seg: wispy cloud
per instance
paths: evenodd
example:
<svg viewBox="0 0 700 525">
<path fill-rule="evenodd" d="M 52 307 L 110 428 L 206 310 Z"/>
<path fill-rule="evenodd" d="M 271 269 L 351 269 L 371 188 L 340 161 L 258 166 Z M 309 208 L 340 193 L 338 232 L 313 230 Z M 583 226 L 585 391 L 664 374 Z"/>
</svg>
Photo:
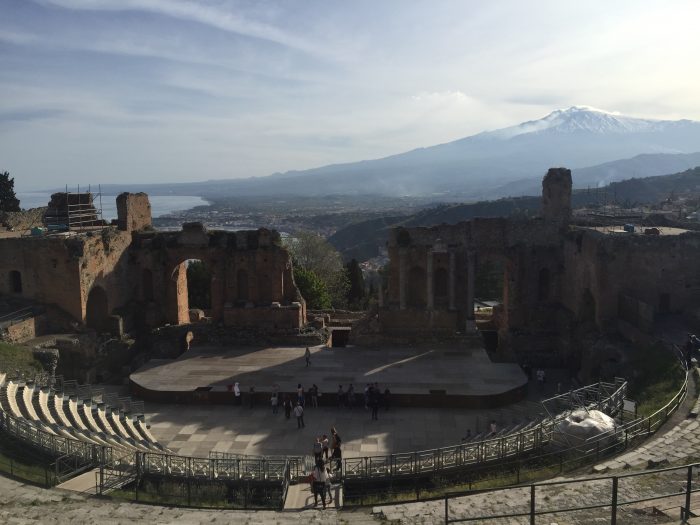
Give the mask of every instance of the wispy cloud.
<svg viewBox="0 0 700 525">
<path fill-rule="evenodd" d="M 263 40 L 318 56 L 329 57 L 329 48 L 321 46 L 314 42 L 290 33 L 273 25 L 260 22 L 244 16 L 238 12 L 234 4 L 227 4 L 228 8 L 221 4 L 216 5 L 182 0 L 39 0 L 42 4 L 51 5 L 74 10 L 107 11 L 138 11 L 154 13 L 178 19 L 201 24 L 224 31 Z"/>
</svg>

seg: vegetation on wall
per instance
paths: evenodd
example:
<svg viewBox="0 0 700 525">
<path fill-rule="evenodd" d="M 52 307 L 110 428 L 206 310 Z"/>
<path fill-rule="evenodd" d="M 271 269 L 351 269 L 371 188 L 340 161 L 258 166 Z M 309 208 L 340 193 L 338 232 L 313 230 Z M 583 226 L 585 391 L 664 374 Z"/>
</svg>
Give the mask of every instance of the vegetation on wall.
<svg viewBox="0 0 700 525">
<path fill-rule="evenodd" d="M 193 260 L 188 262 L 187 269 L 187 283 L 189 307 L 207 310 L 211 308 L 211 274 L 209 270 L 203 262 L 198 260 Z"/>
<path fill-rule="evenodd" d="M 9 172 L 0 173 L 0 212 L 17 212 L 21 210 L 19 206 L 20 202 L 16 197 L 14 189 L 14 178 L 10 178 Z"/>
<path fill-rule="evenodd" d="M 350 285 L 345 267 L 339 252 L 322 237 L 314 232 L 302 231 L 286 239 L 286 245 L 292 255 L 295 271 L 295 281 L 307 303 L 317 303 L 311 300 L 305 294 L 297 278 L 297 269 L 301 268 L 313 274 L 323 285 L 330 299 L 329 307 L 340 308 L 346 308 L 348 290 Z M 300 279 L 307 279 L 311 276 L 307 274 L 299 274 Z"/>
</svg>

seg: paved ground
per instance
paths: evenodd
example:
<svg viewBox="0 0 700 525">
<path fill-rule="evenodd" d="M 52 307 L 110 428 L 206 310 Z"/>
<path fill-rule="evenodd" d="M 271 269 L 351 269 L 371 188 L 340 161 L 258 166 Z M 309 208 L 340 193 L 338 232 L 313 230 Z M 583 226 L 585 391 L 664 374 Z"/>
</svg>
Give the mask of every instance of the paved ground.
<svg viewBox="0 0 700 525">
<path fill-rule="evenodd" d="M 169 391 L 191 391 L 198 387 L 213 386 L 223 388 L 238 381 L 244 394 L 252 386 L 259 392 L 270 392 L 273 384 L 278 384 L 282 392 L 296 392 L 297 384 L 301 383 L 307 390 L 315 382 L 321 391 L 335 393 L 341 383 L 346 390 L 349 384 L 353 383 L 357 393 L 362 394 L 365 384 L 378 382 L 382 390 L 388 386 L 392 394 L 430 394 L 430 389 L 446 390 L 447 395 L 468 395 L 483 396 L 497 394 L 517 388 L 526 382 L 526 378 L 519 366 L 508 363 L 492 363 L 478 339 L 471 345 L 374 349 L 351 347 L 341 348 L 311 347 L 311 366 L 306 366 L 304 357 L 305 347 L 231 348 L 203 347 L 187 352 L 175 360 L 152 360 L 130 376 L 131 380 L 147 389 Z"/>
<path fill-rule="evenodd" d="M 409 409 L 401 408 L 379 411 L 379 421 L 371 421 L 371 412 L 361 408 L 346 410 L 307 407 L 304 418 L 306 426 L 300 431 L 293 415 L 288 421 L 281 410 L 276 416 L 267 408 L 230 407 L 226 406 L 160 405 L 148 403 L 148 419 L 153 435 L 163 444 L 178 454 L 206 457 L 210 450 L 252 455 L 310 455 L 315 437 L 324 433 L 330 436 L 330 427 L 335 426 L 343 439 L 344 457 L 377 455 L 427 449 L 458 444 L 468 428 L 475 434 L 477 428 L 484 431 L 492 418 L 500 425 L 512 425 L 514 420 L 525 421 L 529 407 L 521 404 L 506 410 Z"/>
</svg>

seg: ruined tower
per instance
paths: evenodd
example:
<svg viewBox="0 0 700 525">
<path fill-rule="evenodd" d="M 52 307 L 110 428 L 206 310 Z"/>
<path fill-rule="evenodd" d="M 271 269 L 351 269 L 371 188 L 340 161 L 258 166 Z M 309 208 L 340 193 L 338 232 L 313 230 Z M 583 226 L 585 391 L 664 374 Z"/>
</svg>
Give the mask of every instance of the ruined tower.
<svg viewBox="0 0 700 525">
<path fill-rule="evenodd" d="M 125 193 L 118 195 L 116 202 L 117 206 L 118 220 L 118 228 L 123 231 L 138 231 L 149 228 L 152 224 L 150 203 L 147 194 L 143 193 Z"/>
<path fill-rule="evenodd" d="M 564 168 L 550 168 L 543 179 L 542 186 L 542 215 L 545 219 L 560 222 L 568 222 L 571 215 L 571 199 L 572 183 L 571 170 Z"/>
</svg>

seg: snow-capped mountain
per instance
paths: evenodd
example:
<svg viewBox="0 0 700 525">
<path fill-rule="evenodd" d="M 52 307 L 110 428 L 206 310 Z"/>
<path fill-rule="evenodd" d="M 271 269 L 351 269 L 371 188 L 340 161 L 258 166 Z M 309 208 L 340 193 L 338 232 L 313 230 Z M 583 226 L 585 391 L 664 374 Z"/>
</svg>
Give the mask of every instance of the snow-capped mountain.
<svg viewBox="0 0 700 525">
<path fill-rule="evenodd" d="M 557 110 L 538 120 L 525 122 L 514 126 L 495 131 L 493 134 L 501 138 L 511 138 L 515 136 L 530 133 L 569 133 L 586 132 L 600 134 L 644 133 L 658 131 L 662 131 L 670 126 L 681 125 L 689 121 L 670 121 L 636 118 L 586 106 L 573 106 L 569 108 Z"/>
<path fill-rule="evenodd" d="M 574 106 L 566 109 L 557 110 L 540 119 L 493 131 L 484 132 L 448 143 L 414 150 L 380 159 L 326 166 L 307 170 L 282 173 L 251 179 L 224 180 L 180 186 L 177 190 L 189 195 L 215 196 L 236 195 L 323 195 L 340 194 L 429 195 L 439 199 L 479 199 L 522 194 L 519 188 L 530 187 L 529 180 L 538 184 L 548 167 L 563 166 L 576 170 L 646 154 L 684 154 L 700 152 L 700 122 L 686 120 L 670 121 L 636 118 L 583 106 Z M 169 192 L 176 189 L 170 184 Z"/>
</svg>

